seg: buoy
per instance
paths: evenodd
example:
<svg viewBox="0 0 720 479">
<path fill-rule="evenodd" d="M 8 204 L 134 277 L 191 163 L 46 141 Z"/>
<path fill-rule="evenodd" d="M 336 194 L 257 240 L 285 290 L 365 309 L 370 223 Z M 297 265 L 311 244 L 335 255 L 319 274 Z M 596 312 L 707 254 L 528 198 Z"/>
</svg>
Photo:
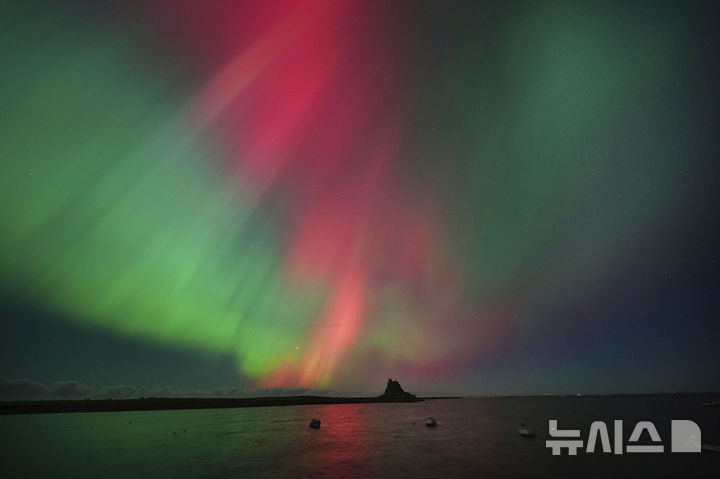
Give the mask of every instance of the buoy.
<svg viewBox="0 0 720 479">
<path fill-rule="evenodd" d="M 319 429 L 321 424 L 321 421 L 317 419 L 313 418 L 310 423 L 309 426 L 311 428 Z"/>
<path fill-rule="evenodd" d="M 428 417 L 425 421 L 426 426 L 431 427 L 436 427 L 437 425 L 437 421 L 432 417 Z"/>
</svg>

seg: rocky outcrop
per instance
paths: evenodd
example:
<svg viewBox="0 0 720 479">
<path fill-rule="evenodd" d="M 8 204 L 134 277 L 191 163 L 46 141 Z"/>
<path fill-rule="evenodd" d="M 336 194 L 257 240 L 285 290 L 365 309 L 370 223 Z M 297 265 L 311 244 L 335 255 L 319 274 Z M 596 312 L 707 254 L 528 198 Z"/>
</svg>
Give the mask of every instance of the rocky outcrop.
<svg viewBox="0 0 720 479">
<path fill-rule="evenodd" d="M 405 392 L 397 380 L 389 379 L 388 380 L 385 392 L 378 398 L 387 401 L 418 401 L 417 397 L 413 394 Z"/>
</svg>

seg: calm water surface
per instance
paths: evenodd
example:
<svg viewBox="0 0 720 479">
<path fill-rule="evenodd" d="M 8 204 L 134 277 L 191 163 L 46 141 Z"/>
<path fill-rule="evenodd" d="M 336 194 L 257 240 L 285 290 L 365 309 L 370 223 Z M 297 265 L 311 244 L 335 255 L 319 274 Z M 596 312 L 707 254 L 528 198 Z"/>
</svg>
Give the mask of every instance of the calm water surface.
<svg viewBox="0 0 720 479">
<path fill-rule="evenodd" d="M 548 419 L 558 419 L 561 428 L 581 428 L 584 441 L 591 421 L 621 419 L 625 420 L 625 441 L 638 420 L 653 420 L 669 451 L 669 419 L 692 419 L 701 426 L 704 443 L 720 444 L 720 408 L 700 408 L 698 396 L 635 396 L 631 397 L 600 397 L 496 398 L 437 400 L 408 404 L 360 404 L 200 410 L 56 414 L 0 417 L 0 477 L 206 478 L 303 477 L 558 477 L 720 477 L 720 453 L 682 454 L 588 454 L 581 452 L 576 456 L 552 456 L 545 446 Z M 538 434 L 533 440 L 517 436 L 516 426 L 523 421 Z M 424 418 L 434 416 L 438 421 L 438 428 L 426 428 Z M 307 428 L 313 416 L 322 420 L 321 430 Z"/>
</svg>

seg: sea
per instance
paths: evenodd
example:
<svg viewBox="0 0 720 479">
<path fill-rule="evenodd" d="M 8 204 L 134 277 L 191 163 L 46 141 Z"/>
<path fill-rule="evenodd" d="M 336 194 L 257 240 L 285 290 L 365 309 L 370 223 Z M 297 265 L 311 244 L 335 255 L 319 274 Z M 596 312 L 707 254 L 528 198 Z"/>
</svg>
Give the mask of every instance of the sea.
<svg viewBox="0 0 720 479">
<path fill-rule="evenodd" d="M 356 477 L 381 478 L 517 478 L 615 477 L 720 478 L 720 452 L 680 453 L 671 451 L 671 420 L 691 420 L 700 427 L 703 443 L 720 445 L 720 407 L 701 407 L 701 401 L 718 398 L 696 395 L 638 395 L 628 396 L 496 397 L 428 400 L 414 403 L 352 404 L 157 411 L 72 413 L 0 416 L 0 478 L 285 478 L 333 478 Z M 614 420 L 623 420 L 622 445 L 626 445 L 637 422 L 651 421 L 662 442 L 653 442 L 648 431 L 644 431 L 637 444 L 663 445 L 664 453 L 603 452 L 599 439 L 593 453 L 585 451 L 590 425 L 595 421 L 605 421 L 613 448 Z M 550 420 L 558 420 L 558 429 L 578 429 L 583 446 L 570 456 L 565 449 L 555 456 L 546 444 Z M 521 437 L 516 430 L 522 422 L 536 434 L 534 438 Z M 322 420 L 319 430 L 308 427 L 313 417 Z M 437 427 L 427 427 L 424 420 L 431 416 L 437 420 Z"/>
</svg>

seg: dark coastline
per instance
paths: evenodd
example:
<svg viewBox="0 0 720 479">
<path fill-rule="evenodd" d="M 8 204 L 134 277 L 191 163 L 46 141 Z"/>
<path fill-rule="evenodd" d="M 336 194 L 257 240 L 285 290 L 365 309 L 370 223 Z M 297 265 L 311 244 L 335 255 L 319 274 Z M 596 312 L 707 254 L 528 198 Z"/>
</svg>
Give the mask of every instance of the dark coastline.
<svg viewBox="0 0 720 479">
<path fill-rule="evenodd" d="M 150 411 L 156 410 L 202 409 L 282 406 L 305 405 L 338 404 L 363 403 L 406 403 L 422 401 L 420 398 L 401 400 L 378 397 L 336 397 L 314 396 L 293 396 L 285 397 L 231 398 L 155 398 L 133 399 L 68 400 L 26 401 L 0 401 L 0 415 L 33 414 L 84 412 Z"/>
<path fill-rule="evenodd" d="M 387 383 L 385 392 L 379 396 L 371 397 L 338 397 L 305 395 L 299 396 L 280 396 L 245 398 L 163 398 L 153 397 L 134 399 L 117 399 L 47 400 L 0 401 L 0 415 L 40 414 L 57 413 L 88 412 L 148 411 L 163 410 L 204 409 L 284 406 L 365 403 L 410 403 L 424 400 L 403 390 L 399 382 L 390 378 Z"/>
</svg>

